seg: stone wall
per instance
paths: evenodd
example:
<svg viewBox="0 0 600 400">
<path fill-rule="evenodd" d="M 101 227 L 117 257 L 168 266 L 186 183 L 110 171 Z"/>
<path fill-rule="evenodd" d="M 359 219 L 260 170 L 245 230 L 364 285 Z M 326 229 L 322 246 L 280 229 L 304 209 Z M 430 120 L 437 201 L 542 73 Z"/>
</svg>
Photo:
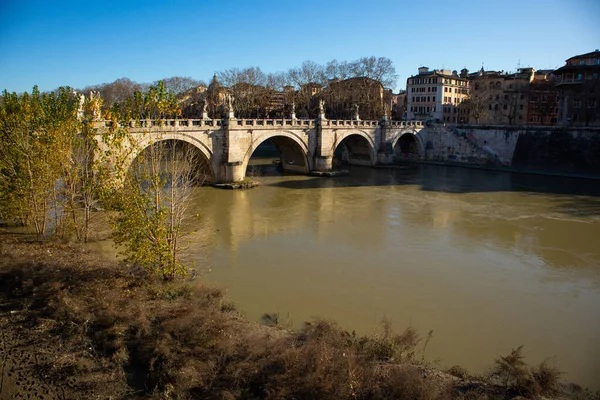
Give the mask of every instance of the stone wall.
<svg viewBox="0 0 600 400">
<path fill-rule="evenodd" d="M 464 125 L 455 126 L 433 125 L 425 128 L 422 133 L 427 143 L 424 156 L 425 160 L 510 168 L 523 171 L 576 174 L 600 176 L 600 128 L 527 127 Z"/>
</svg>

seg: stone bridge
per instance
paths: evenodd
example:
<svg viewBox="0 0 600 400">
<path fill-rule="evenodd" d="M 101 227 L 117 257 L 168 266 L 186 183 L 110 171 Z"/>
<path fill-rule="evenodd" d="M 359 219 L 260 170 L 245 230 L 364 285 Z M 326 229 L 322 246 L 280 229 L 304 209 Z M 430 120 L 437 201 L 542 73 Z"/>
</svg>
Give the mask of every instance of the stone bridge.
<svg viewBox="0 0 600 400">
<path fill-rule="evenodd" d="M 371 166 L 392 163 L 395 155 L 424 157 L 426 140 L 422 136 L 423 124 L 419 121 L 391 121 L 384 119 L 377 121 L 347 120 L 330 120 L 321 115 L 316 120 L 290 119 L 240 119 L 236 118 L 179 120 L 144 120 L 132 122 L 128 128 L 128 132 L 137 144 L 136 149 L 130 157 L 131 161 L 143 150 L 157 141 L 170 140 L 184 141 L 193 145 L 203 154 L 211 168 L 213 183 L 237 182 L 244 179 L 250 158 L 259 145 L 269 140 L 274 144 L 280 153 L 281 163 L 284 170 L 304 174 L 331 171 L 334 152 L 342 150 L 342 159 L 351 164 Z M 97 121 L 98 135 L 110 127 L 110 121 Z"/>
</svg>

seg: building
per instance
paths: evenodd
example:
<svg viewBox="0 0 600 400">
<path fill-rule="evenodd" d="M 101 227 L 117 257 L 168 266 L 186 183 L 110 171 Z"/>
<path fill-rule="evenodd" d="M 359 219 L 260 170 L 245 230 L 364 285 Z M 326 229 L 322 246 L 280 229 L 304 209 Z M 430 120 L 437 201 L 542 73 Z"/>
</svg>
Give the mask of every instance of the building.
<svg viewBox="0 0 600 400">
<path fill-rule="evenodd" d="M 420 67 L 418 70 L 418 75 L 412 76 L 407 79 L 407 119 L 432 120 L 451 123 L 461 123 L 467 121 L 468 116 L 461 104 L 469 98 L 469 81 L 465 75 L 459 76 L 457 71 L 443 70 L 435 70 L 431 71 L 426 67 Z"/>
<path fill-rule="evenodd" d="M 534 80 L 530 83 L 526 94 L 528 102 L 527 107 L 527 114 L 525 124 L 531 126 L 553 126 L 557 124 L 558 108 L 558 91 L 556 87 L 557 81 L 551 70 L 540 70 L 535 72 Z"/>
<path fill-rule="evenodd" d="M 566 60 L 566 65 L 554 71 L 554 74 L 559 76 L 559 82 L 557 86 L 559 91 L 558 112 L 558 124 L 564 126 L 600 126 L 600 50 L 596 49 L 595 51 L 588 53 L 574 56 Z"/>
<path fill-rule="evenodd" d="M 486 71 L 482 69 L 476 73 L 469 75 L 470 80 L 471 94 L 468 106 L 469 122 L 479 124 L 508 125 L 525 125 L 527 118 L 527 113 L 529 85 L 533 82 L 535 74 L 535 68 L 519 68 L 516 73 L 509 73 L 502 71 Z"/>
<path fill-rule="evenodd" d="M 393 120 L 402 120 L 406 119 L 407 99 L 407 91 L 402 90 L 397 94 L 392 94 L 392 99 L 391 116 Z"/>
</svg>

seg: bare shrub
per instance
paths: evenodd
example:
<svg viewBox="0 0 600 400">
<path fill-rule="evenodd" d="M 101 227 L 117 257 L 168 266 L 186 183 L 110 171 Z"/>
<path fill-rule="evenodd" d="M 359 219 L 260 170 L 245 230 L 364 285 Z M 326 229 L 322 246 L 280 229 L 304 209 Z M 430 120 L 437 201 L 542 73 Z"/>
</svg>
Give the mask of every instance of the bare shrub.
<svg viewBox="0 0 600 400">
<path fill-rule="evenodd" d="M 388 361 L 405 362 L 414 360 L 415 352 L 416 347 L 421 340 L 418 334 L 414 328 L 408 327 L 400 334 L 395 333 L 392 328 L 391 322 L 387 319 L 383 319 L 377 331 L 372 336 L 367 339 L 362 341 L 361 347 L 363 347 L 367 355 L 378 361 Z"/>
</svg>

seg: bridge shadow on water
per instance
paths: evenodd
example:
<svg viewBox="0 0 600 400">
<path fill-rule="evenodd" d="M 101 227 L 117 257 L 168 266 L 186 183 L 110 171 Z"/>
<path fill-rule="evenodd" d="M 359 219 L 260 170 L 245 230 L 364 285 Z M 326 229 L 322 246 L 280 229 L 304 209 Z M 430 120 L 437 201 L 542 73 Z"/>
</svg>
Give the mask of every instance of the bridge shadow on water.
<svg viewBox="0 0 600 400">
<path fill-rule="evenodd" d="M 290 189 L 308 189 L 377 186 L 417 186 L 421 191 L 461 194 L 471 193 L 516 192 L 531 195 L 544 195 L 556 204 L 558 211 L 577 216 L 600 216 L 600 180 L 496 171 L 449 166 L 425 165 L 421 164 L 407 169 L 385 169 L 349 166 L 349 175 L 327 178 L 314 178 L 299 180 L 284 180 L 269 185 Z"/>
</svg>

